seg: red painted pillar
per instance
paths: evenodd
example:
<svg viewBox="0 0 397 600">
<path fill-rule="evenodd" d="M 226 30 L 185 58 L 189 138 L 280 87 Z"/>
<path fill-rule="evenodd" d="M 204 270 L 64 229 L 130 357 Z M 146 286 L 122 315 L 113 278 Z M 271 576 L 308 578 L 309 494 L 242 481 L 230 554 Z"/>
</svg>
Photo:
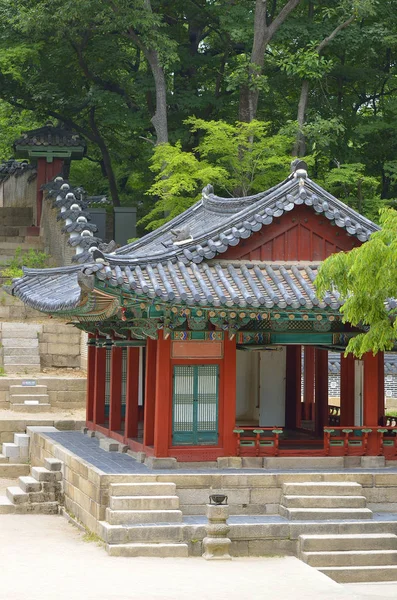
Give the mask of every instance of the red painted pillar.
<svg viewBox="0 0 397 600">
<path fill-rule="evenodd" d="M 94 410 L 93 419 L 95 424 L 103 425 L 105 420 L 105 397 L 106 375 L 106 347 L 96 347 L 95 375 Z"/>
<path fill-rule="evenodd" d="M 328 426 L 328 351 L 326 350 L 315 349 L 315 431 L 318 436 L 322 436 L 324 427 Z"/>
<path fill-rule="evenodd" d="M 223 400 L 218 404 L 222 405 L 222 411 L 219 416 L 219 423 L 222 416 L 223 424 L 223 442 L 224 456 L 234 456 L 236 453 L 236 440 L 233 431 L 235 428 L 236 422 L 236 343 L 235 339 L 229 340 L 225 334 L 224 345 L 224 354 L 222 374 L 223 378 Z"/>
<path fill-rule="evenodd" d="M 384 394 L 384 378 L 383 353 L 379 353 L 374 356 L 370 351 L 363 356 L 364 364 L 364 385 L 363 420 L 363 425 L 369 427 L 378 426 L 380 418 L 383 412 Z"/>
<path fill-rule="evenodd" d="M 346 358 L 341 354 L 340 373 L 340 425 L 345 427 L 354 426 L 354 409 L 355 387 L 355 362 L 353 354 L 349 354 Z"/>
<path fill-rule="evenodd" d="M 96 352 L 95 340 L 92 334 L 89 334 L 89 338 L 87 352 L 87 392 L 86 415 L 86 420 L 87 424 L 93 421 L 94 410 L 95 388 L 95 374 Z"/>
<path fill-rule="evenodd" d="M 126 393 L 125 435 L 126 438 L 136 438 L 138 434 L 138 406 L 139 384 L 139 347 L 131 347 L 133 346 L 127 348 L 127 370 Z"/>
<path fill-rule="evenodd" d="M 156 457 L 164 457 L 168 456 L 168 452 L 171 429 L 172 377 L 170 360 L 171 354 L 171 342 L 170 338 L 164 339 L 162 331 L 159 330 L 157 344 L 156 373 L 155 396 L 154 435 L 154 453 Z"/>
<path fill-rule="evenodd" d="M 378 386 L 378 421 L 380 424 L 383 423 L 383 418 L 385 414 L 385 386 L 384 363 L 384 353 L 379 351 L 377 355 L 378 357 L 378 367 L 379 371 Z"/>
<path fill-rule="evenodd" d="M 363 401 L 363 425 L 369 427 L 375 427 L 379 425 L 381 417 L 384 413 L 384 360 L 383 353 L 379 353 L 374 356 L 370 351 L 363 356 L 364 364 Z M 378 451 L 377 435 L 374 434 L 369 436 L 367 451 L 368 455 L 376 455 Z"/>
<path fill-rule="evenodd" d="M 301 346 L 299 345 L 295 346 L 287 346 L 286 351 L 286 381 L 285 404 L 285 427 L 288 429 L 294 430 L 301 425 Z"/>
<path fill-rule="evenodd" d="M 121 400 L 122 378 L 122 348 L 117 346 L 113 345 L 111 352 L 111 363 L 110 386 L 109 427 L 111 431 L 119 432 L 121 429 Z"/>
<path fill-rule="evenodd" d="M 156 389 L 156 367 L 157 345 L 157 341 L 147 337 L 146 350 L 146 362 L 145 385 L 144 419 L 144 436 L 143 443 L 147 446 L 152 446 L 154 442 L 155 405 Z"/>
<path fill-rule="evenodd" d="M 305 346 L 304 349 L 304 416 L 305 420 L 312 420 L 314 416 L 314 397 L 315 383 L 314 385 L 315 377 L 315 349 L 310 346 Z"/>
</svg>

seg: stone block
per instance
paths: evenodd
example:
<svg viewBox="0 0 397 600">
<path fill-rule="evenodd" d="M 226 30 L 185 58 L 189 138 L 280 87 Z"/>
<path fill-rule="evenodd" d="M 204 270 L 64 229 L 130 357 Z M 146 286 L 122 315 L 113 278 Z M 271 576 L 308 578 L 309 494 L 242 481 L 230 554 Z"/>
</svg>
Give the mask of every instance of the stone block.
<svg viewBox="0 0 397 600">
<path fill-rule="evenodd" d="M 377 487 L 383 487 L 396 486 L 397 488 L 397 473 L 383 473 L 379 474 L 374 474 L 374 485 Z"/>
<path fill-rule="evenodd" d="M 157 469 L 177 469 L 177 459 L 169 457 L 165 458 L 147 457 L 145 463 L 148 467 L 148 468 L 156 470 Z"/>
<path fill-rule="evenodd" d="M 113 440 L 111 440 L 107 438 L 103 438 L 99 440 L 99 447 L 103 449 L 108 452 L 118 452 L 119 448 L 119 443 Z"/>
<path fill-rule="evenodd" d="M 28 459 L 29 457 L 29 447 L 27 446 L 20 446 L 19 449 L 19 455 L 21 459 Z"/>
<path fill-rule="evenodd" d="M 177 488 L 177 494 L 180 500 L 181 508 L 183 508 L 183 505 L 199 505 L 203 507 L 209 502 L 209 495 L 213 492 L 207 488 L 201 488 L 185 489 Z"/>
<path fill-rule="evenodd" d="M 31 471 L 32 477 L 38 481 L 43 482 L 54 482 L 62 480 L 62 473 L 58 471 L 53 472 L 43 467 L 32 467 Z"/>
<path fill-rule="evenodd" d="M 78 368 L 80 365 L 80 356 L 77 352 L 72 355 L 55 354 L 47 355 L 51 357 L 49 363 L 50 361 L 50 366 L 55 367 Z"/>
<path fill-rule="evenodd" d="M 362 456 L 361 459 L 361 467 L 364 468 L 372 469 L 383 468 L 385 465 L 385 457 L 383 456 Z"/>
<path fill-rule="evenodd" d="M 3 449 L 2 451 L 4 455 L 5 456 L 9 458 L 19 458 L 20 454 L 20 448 L 14 443 L 4 443 L 3 445 Z"/>
<path fill-rule="evenodd" d="M 54 458 L 46 458 L 44 462 L 44 467 L 50 471 L 61 471 L 62 467 L 62 462 Z"/>
<path fill-rule="evenodd" d="M 240 457 L 218 457 L 217 462 L 218 468 L 221 469 L 232 468 L 236 469 L 240 469 L 242 466 L 242 458 Z"/>
<path fill-rule="evenodd" d="M 248 548 L 249 556 L 284 556 L 288 555 L 292 556 L 296 556 L 297 550 L 297 541 L 293 540 L 284 540 L 278 539 L 276 540 L 253 540 L 248 542 Z"/>
<path fill-rule="evenodd" d="M 19 349 L 38 348 L 38 342 L 37 338 L 27 338 L 29 339 L 21 338 L 15 338 L 17 339 L 10 338 L 2 339 L 2 344 L 5 349 L 7 348 L 14 349 L 21 348 Z"/>
<path fill-rule="evenodd" d="M 263 505 L 272 504 L 279 504 L 281 496 L 281 489 L 277 488 L 251 488 L 250 495 L 250 503 Z"/>
<path fill-rule="evenodd" d="M 27 434 L 15 433 L 14 436 L 14 443 L 18 446 L 23 447 L 21 446 L 27 447 L 29 446 L 30 438 L 31 437 Z"/>
<path fill-rule="evenodd" d="M 48 354 L 67 356 L 70 355 L 74 356 L 79 353 L 79 346 L 62 343 L 56 344 L 48 342 Z"/>
<path fill-rule="evenodd" d="M 263 467 L 263 458 L 261 457 L 243 457 L 242 460 L 242 468 L 255 469 L 259 469 Z"/>
</svg>

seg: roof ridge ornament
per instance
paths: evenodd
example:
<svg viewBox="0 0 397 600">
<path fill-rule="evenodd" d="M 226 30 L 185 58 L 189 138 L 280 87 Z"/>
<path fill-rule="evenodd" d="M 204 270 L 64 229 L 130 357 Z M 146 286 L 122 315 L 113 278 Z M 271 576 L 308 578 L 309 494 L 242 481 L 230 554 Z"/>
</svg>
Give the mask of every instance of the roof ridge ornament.
<svg viewBox="0 0 397 600">
<path fill-rule="evenodd" d="M 191 232 L 190 227 L 191 226 L 187 225 L 179 229 L 171 229 L 170 232 L 174 237 L 173 242 L 174 245 L 180 245 L 191 242 L 193 239 Z"/>
<path fill-rule="evenodd" d="M 214 194 L 214 188 L 212 184 L 207 184 L 202 190 L 202 195 L 203 199 L 208 199 L 210 196 Z"/>
</svg>

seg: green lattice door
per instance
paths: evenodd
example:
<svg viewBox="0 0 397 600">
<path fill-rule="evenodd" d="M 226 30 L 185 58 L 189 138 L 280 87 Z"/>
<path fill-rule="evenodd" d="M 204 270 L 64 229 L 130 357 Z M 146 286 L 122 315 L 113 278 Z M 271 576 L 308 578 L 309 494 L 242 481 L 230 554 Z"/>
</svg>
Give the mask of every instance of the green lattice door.
<svg viewBox="0 0 397 600">
<path fill-rule="evenodd" d="M 218 365 L 175 365 L 173 373 L 173 432 L 172 439 L 173 445 L 201 445 L 218 444 L 218 409 L 219 369 Z"/>
</svg>

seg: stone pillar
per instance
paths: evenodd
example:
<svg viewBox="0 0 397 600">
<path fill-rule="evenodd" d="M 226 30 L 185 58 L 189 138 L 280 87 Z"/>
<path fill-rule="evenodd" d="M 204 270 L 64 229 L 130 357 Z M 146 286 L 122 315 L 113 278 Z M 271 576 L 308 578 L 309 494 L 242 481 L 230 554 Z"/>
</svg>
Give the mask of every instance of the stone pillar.
<svg viewBox="0 0 397 600">
<path fill-rule="evenodd" d="M 229 532 L 230 528 L 227 523 L 227 519 L 229 515 L 229 506 L 226 504 L 206 504 L 206 515 L 208 519 L 208 523 L 206 529 L 207 536 L 203 540 L 203 557 L 207 560 L 232 560 L 229 552 L 231 541 L 227 536 Z"/>
</svg>

